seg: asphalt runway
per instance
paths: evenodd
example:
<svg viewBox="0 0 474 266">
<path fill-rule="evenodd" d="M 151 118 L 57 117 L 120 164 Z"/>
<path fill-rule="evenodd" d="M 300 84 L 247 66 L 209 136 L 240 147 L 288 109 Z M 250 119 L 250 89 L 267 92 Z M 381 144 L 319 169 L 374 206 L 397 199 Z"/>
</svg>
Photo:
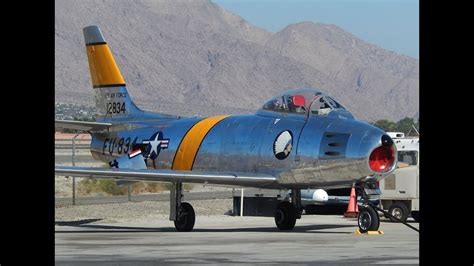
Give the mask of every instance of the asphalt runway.
<svg viewBox="0 0 474 266">
<path fill-rule="evenodd" d="M 294 231 L 286 232 L 277 230 L 272 217 L 235 217 L 220 215 L 218 216 L 197 216 L 193 232 L 175 232 L 172 221 L 160 220 L 137 223 L 125 223 L 103 224 L 99 220 L 65 221 L 57 223 L 55 229 L 55 259 L 57 265 L 149 265 L 198 263 L 203 264 L 234 264 L 241 263 L 264 264 L 330 264 L 334 265 L 351 264 L 419 264 L 419 234 L 401 223 L 381 222 L 380 230 L 384 231 L 384 235 L 353 235 L 357 229 L 356 220 L 344 218 L 338 215 L 308 215 L 297 221 Z M 418 228 L 419 223 L 411 222 L 412 225 Z"/>
</svg>

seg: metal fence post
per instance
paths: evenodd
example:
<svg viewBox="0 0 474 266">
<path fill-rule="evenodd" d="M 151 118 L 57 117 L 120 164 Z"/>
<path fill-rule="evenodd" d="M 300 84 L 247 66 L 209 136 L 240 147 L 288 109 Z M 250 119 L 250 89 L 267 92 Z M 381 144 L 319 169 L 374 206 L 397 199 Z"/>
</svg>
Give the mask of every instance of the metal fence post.
<svg viewBox="0 0 474 266">
<path fill-rule="evenodd" d="M 132 186 L 128 185 L 128 200 L 130 203 L 131 199 L 131 187 Z"/>
<path fill-rule="evenodd" d="M 240 204 L 241 202 L 240 207 L 240 216 L 243 216 L 243 210 L 244 194 L 244 190 L 245 189 L 241 188 L 241 200 Z"/>
<path fill-rule="evenodd" d="M 72 142 L 72 166 L 75 166 L 75 142 L 76 138 L 81 134 L 77 134 L 73 137 Z M 72 204 L 75 205 L 75 176 L 73 176 L 72 179 Z"/>
</svg>

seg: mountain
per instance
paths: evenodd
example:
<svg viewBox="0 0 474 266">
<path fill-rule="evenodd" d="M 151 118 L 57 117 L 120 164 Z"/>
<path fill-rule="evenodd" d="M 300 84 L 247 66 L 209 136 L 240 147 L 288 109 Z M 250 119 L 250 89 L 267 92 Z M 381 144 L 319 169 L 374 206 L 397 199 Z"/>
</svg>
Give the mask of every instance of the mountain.
<svg viewBox="0 0 474 266">
<path fill-rule="evenodd" d="M 366 113 L 375 112 L 378 117 L 397 118 L 404 116 L 413 117 L 418 110 L 419 86 L 419 63 L 416 59 L 390 52 L 364 41 L 334 25 L 317 24 L 309 22 L 288 25 L 286 28 L 275 34 L 266 42 L 266 46 L 270 47 L 278 51 L 282 55 L 295 59 L 325 73 L 345 91 L 341 100 L 350 101 L 351 98 L 357 100 L 352 104 L 359 105 L 355 108 L 360 112 Z"/>
<path fill-rule="evenodd" d="M 253 113 L 269 98 L 287 89 L 302 87 L 315 87 L 334 96 L 358 118 L 366 120 L 386 119 L 397 120 L 406 116 L 413 117 L 418 113 L 418 60 L 390 52 L 366 42 L 335 26 L 315 23 L 301 23 L 290 25 L 278 33 L 271 33 L 250 24 L 234 14 L 207 0 L 187 1 L 147 1 L 139 0 L 127 1 L 57 0 L 55 7 L 56 18 L 55 25 L 55 80 L 56 102 L 86 104 L 91 106 L 94 102 L 82 33 L 82 27 L 94 24 L 100 26 L 111 48 L 126 81 L 128 90 L 138 106 L 146 110 L 185 115 L 205 115 L 245 113 Z"/>
</svg>

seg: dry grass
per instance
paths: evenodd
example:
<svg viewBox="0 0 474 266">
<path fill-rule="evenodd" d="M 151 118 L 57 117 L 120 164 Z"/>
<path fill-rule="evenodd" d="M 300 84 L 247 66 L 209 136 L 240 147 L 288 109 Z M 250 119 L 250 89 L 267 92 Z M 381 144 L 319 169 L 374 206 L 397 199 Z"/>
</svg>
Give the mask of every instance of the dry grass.
<svg viewBox="0 0 474 266">
<path fill-rule="evenodd" d="M 120 195 L 127 195 L 127 186 L 118 186 L 114 180 L 107 180 L 103 179 L 99 180 L 95 179 L 84 179 L 78 183 L 78 194 L 82 196 L 99 194 Z M 171 183 L 151 182 L 137 182 L 131 184 L 131 194 L 152 193 L 157 193 L 170 190 L 171 186 Z M 194 187 L 190 184 L 184 184 L 183 190 L 189 191 Z"/>
</svg>

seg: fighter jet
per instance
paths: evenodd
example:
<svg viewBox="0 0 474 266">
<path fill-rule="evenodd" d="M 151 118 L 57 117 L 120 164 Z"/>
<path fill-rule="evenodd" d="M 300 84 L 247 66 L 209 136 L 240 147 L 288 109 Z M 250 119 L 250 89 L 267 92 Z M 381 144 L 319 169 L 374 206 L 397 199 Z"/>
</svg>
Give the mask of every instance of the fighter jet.
<svg viewBox="0 0 474 266">
<path fill-rule="evenodd" d="M 292 230 L 302 213 L 301 198 L 301 189 L 317 188 L 321 189 L 350 187 L 355 186 L 362 197 L 367 198 L 379 192 L 372 185 L 388 175 L 395 169 L 397 163 L 396 148 L 391 138 L 382 130 L 364 122 L 356 120 L 350 112 L 331 96 L 312 88 L 295 89 L 284 92 L 268 101 L 254 114 L 186 117 L 143 111 L 135 105 L 127 91 L 126 83 L 98 26 L 88 26 L 83 29 L 88 60 L 97 110 L 97 122 L 67 121 L 56 121 L 56 129 L 75 129 L 89 132 L 92 137 L 90 150 L 95 159 L 109 163 L 111 168 L 72 167 L 55 165 L 55 175 L 95 178 L 115 179 L 121 182 L 150 181 L 171 182 L 170 205 L 170 218 L 178 231 L 192 231 L 195 221 L 195 212 L 190 204 L 182 201 L 183 193 L 182 186 L 183 182 L 285 190 L 291 190 L 291 198 L 279 202 L 274 217 L 277 228 L 281 230 Z M 379 219 L 376 211 L 369 205 L 362 203 L 358 220 L 360 231 L 377 230 L 379 226 Z"/>
</svg>

